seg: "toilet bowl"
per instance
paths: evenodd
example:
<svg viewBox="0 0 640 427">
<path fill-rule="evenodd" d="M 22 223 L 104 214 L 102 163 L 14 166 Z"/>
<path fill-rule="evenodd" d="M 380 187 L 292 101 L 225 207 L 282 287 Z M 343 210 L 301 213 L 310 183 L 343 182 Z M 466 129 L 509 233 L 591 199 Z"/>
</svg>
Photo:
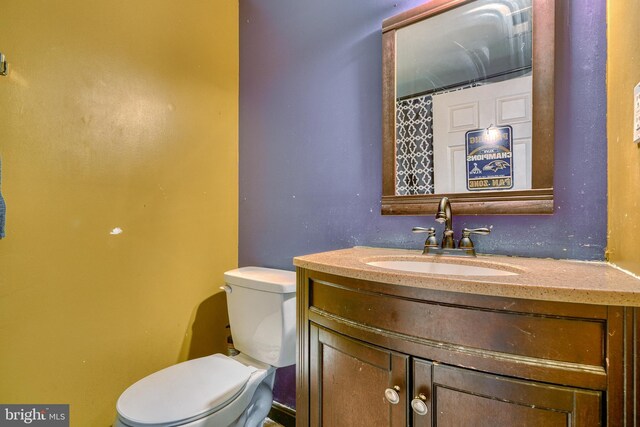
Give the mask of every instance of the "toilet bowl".
<svg viewBox="0 0 640 427">
<path fill-rule="evenodd" d="M 258 267 L 245 267 L 225 273 L 227 299 L 231 329 L 236 347 L 241 353 L 233 357 L 217 354 L 183 362 L 152 374 L 138 381 L 123 392 L 117 403 L 118 415 L 113 427 L 167 427 L 172 426 L 195 427 L 213 426 L 220 427 L 260 427 L 271 408 L 275 368 L 293 364 L 295 359 L 295 273 Z"/>
</svg>

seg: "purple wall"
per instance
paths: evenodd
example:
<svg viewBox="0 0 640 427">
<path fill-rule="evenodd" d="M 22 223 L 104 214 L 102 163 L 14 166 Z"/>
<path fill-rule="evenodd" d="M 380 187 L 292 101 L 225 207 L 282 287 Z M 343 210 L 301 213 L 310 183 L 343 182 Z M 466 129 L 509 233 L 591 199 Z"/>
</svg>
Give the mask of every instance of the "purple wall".
<svg viewBox="0 0 640 427">
<path fill-rule="evenodd" d="M 436 226 L 431 217 L 386 217 L 380 216 L 381 172 L 381 21 L 423 2 L 419 0 L 315 1 L 305 0 L 240 0 L 240 144 L 239 265 L 265 266 L 292 270 L 292 256 L 360 245 L 420 249 L 425 236 L 411 234 L 412 226 Z M 454 228 L 493 226 L 492 234 L 475 239 L 478 252 L 525 256 L 603 260 L 606 241 L 606 89 L 605 82 L 606 48 L 605 0 L 575 0 L 567 3 L 567 9 L 558 23 L 559 31 L 556 82 L 555 214 L 548 216 L 461 216 L 454 219 Z M 295 384 L 293 368 L 280 369 L 276 384 L 276 400 L 294 407 Z"/>
</svg>

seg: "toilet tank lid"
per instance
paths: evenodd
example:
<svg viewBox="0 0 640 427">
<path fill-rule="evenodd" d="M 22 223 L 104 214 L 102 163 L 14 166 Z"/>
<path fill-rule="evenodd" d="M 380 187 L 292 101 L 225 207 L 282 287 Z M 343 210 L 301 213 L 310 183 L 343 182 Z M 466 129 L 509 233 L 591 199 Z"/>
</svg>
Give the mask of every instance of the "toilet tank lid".
<svg viewBox="0 0 640 427">
<path fill-rule="evenodd" d="M 296 276 L 295 272 L 269 268 L 249 266 L 228 271 L 224 273 L 225 282 L 228 284 L 275 293 L 295 293 L 296 289 Z"/>
</svg>

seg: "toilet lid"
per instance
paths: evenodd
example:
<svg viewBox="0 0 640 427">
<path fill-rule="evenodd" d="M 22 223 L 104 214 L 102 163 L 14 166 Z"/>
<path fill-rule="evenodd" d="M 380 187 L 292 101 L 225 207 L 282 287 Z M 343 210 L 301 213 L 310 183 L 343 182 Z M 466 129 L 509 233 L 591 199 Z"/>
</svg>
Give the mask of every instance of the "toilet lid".
<svg viewBox="0 0 640 427">
<path fill-rule="evenodd" d="M 167 368 L 145 377 L 128 388 L 120 397 L 117 403 L 117 412 L 130 425 L 171 424 L 206 415 L 236 396 L 242 389 L 256 368 L 244 365 L 222 354 L 214 355 L 187 361 Z"/>
</svg>

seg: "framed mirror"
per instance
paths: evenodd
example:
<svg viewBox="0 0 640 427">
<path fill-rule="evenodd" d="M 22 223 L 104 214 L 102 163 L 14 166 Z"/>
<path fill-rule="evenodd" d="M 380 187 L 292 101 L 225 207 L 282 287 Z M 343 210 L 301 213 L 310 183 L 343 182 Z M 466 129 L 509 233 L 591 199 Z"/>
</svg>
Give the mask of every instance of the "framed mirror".
<svg viewBox="0 0 640 427">
<path fill-rule="evenodd" d="M 420 6 L 385 20 L 383 24 L 383 180 L 382 215 L 417 215 L 434 213 L 440 198 L 447 196 L 457 214 L 552 214 L 553 208 L 554 88 L 555 1 L 551 0 L 432 0 Z"/>
</svg>

